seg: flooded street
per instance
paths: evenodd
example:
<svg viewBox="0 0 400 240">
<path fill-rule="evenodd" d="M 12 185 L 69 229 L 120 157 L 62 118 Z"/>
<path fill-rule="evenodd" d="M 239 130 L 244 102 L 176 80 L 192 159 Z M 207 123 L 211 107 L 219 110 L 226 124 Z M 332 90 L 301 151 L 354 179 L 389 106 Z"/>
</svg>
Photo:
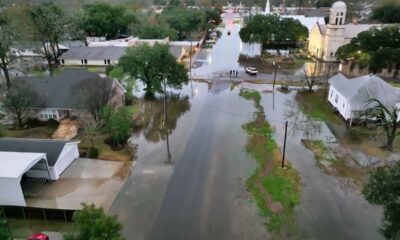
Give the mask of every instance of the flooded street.
<svg viewBox="0 0 400 240">
<path fill-rule="evenodd" d="M 285 120 L 290 120 L 286 156 L 300 175 L 302 184 L 301 201 L 294 211 L 299 234 L 295 239 L 383 239 L 378 231 L 382 214 L 381 209 L 366 202 L 359 190 L 349 187 L 336 177 L 328 175 L 317 165 L 312 152 L 305 148 L 301 142 L 303 138 L 319 139 L 328 142 L 335 142 L 334 137 L 325 124 L 317 124 L 310 130 L 303 125 L 299 128 L 293 128 L 293 115 L 287 113 L 293 110 L 298 112 L 298 106 L 294 99 L 296 92 L 292 91 L 286 94 L 276 92 L 272 94 L 270 85 L 245 83 L 234 88 L 228 74 L 230 69 L 240 70 L 238 80 L 251 79 L 243 71 L 243 67 L 238 63 L 239 53 L 253 51 L 252 46 L 242 44 L 238 35 L 241 26 L 227 18 L 222 37 L 212 50 L 203 50 L 194 64 L 198 66 L 192 70 L 192 75 L 207 79 L 209 83 L 193 81 L 184 86 L 182 90 L 168 90 L 168 136 L 163 129 L 162 95 L 156 100 L 144 102 L 139 110 L 144 119 L 144 127 L 133 136 L 132 142 L 138 145 L 136 165 L 110 209 L 110 213 L 116 214 L 124 227 L 123 232 L 126 239 L 214 240 L 227 239 L 270 239 L 265 226 L 266 219 L 260 216 L 260 212 L 245 187 L 245 181 L 255 169 L 257 163 L 244 152 L 248 136 L 242 129 L 243 124 L 253 121 L 255 108 L 252 102 L 239 97 L 239 87 L 251 88 L 263 92 L 261 101 L 267 120 L 275 130 L 274 136 L 278 144 L 282 146 Z M 280 78 L 298 79 L 298 76 L 282 71 Z M 271 79 L 271 73 L 257 74 L 257 79 Z M 231 36 L 227 35 L 227 30 L 231 31 Z M 295 71 L 303 71 L 301 67 Z"/>
<path fill-rule="evenodd" d="M 359 191 L 355 189 L 345 181 L 334 176 L 327 175 L 317 164 L 312 152 L 305 148 L 300 139 L 317 139 L 327 143 L 334 141 L 335 137 L 333 135 L 324 123 L 318 123 L 311 126 L 304 123 L 299 123 L 303 126 L 294 128 L 294 123 L 293 116 L 289 117 L 287 113 L 292 108 L 297 108 L 297 104 L 294 100 L 296 92 L 294 91 L 288 94 L 276 93 L 274 99 L 275 108 L 272 107 L 273 94 L 264 94 L 262 101 L 265 111 L 267 119 L 275 129 L 277 142 L 282 146 L 284 133 L 284 121 L 289 120 L 287 149 L 286 154 L 287 158 L 300 173 L 303 185 L 301 202 L 296 211 L 298 225 L 303 239 L 383 239 L 383 237 L 378 231 L 381 224 L 380 220 L 382 215 L 381 209 L 368 203 Z"/>
</svg>

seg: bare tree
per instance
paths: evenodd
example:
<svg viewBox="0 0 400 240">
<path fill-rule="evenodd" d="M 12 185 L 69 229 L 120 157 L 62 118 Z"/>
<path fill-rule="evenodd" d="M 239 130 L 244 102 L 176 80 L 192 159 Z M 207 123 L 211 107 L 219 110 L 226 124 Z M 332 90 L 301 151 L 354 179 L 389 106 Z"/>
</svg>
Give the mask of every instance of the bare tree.
<svg viewBox="0 0 400 240">
<path fill-rule="evenodd" d="M 313 92 L 313 88 L 317 81 L 316 82 L 316 77 L 317 69 L 319 65 L 317 61 L 314 62 L 314 67 L 310 76 L 309 76 L 304 68 L 303 72 L 304 70 L 304 75 L 303 75 L 307 85 L 308 89 L 309 92 Z"/>
<path fill-rule="evenodd" d="M 101 115 L 102 111 L 109 101 L 112 94 L 112 90 L 109 82 L 104 79 L 92 78 L 74 85 L 72 88 L 72 91 L 77 94 L 77 98 L 75 104 L 78 109 L 85 111 L 91 114 L 94 120 L 99 124 L 102 119 Z"/>
<path fill-rule="evenodd" d="M 64 12 L 57 6 L 51 3 L 46 3 L 36 7 L 30 11 L 30 18 L 33 24 L 34 29 L 35 33 L 34 35 L 36 40 L 40 41 L 44 52 L 44 55 L 48 63 L 50 73 L 52 73 L 52 66 L 56 63 L 60 53 L 59 48 L 59 43 L 64 35 L 65 35 L 66 19 Z"/>
<path fill-rule="evenodd" d="M 372 118 L 376 118 L 380 125 L 383 129 L 386 135 L 386 143 L 383 147 L 391 151 L 393 150 L 393 143 L 395 139 L 399 134 L 397 130 L 398 128 L 398 122 L 399 112 L 398 114 L 399 109 L 394 106 L 390 107 L 386 107 L 381 101 L 375 98 L 367 100 L 367 106 L 374 104 L 374 105 L 366 110 L 365 115 L 368 119 Z"/>
<path fill-rule="evenodd" d="M 41 105 L 41 101 L 39 97 L 36 92 L 32 91 L 28 84 L 21 82 L 17 83 L 14 83 L 12 87 L 8 91 L 5 96 L 2 103 L 3 103 L 2 108 L 8 117 L 12 118 L 19 128 L 22 128 L 25 120 L 30 117 L 34 117 L 37 113 Z"/>
<path fill-rule="evenodd" d="M 11 82 L 9 74 L 9 66 L 16 58 L 15 56 L 11 54 L 11 47 L 14 42 L 14 36 L 15 36 L 12 31 L 8 27 L 3 25 L 4 26 L 0 26 L 0 67 L 4 74 L 6 82 L 6 86 L 8 90 L 11 86 Z"/>
</svg>

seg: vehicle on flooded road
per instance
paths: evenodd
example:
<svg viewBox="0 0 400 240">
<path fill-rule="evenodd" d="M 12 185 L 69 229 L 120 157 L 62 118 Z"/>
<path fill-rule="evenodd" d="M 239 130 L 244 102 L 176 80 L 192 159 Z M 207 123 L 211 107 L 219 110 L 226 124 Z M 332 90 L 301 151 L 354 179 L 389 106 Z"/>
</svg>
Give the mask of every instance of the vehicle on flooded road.
<svg viewBox="0 0 400 240">
<path fill-rule="evenodd" d="M 255 67 L 246 67 L 245 69 L 246 73 L 250 74 L 251 75 L 255 75 L 259 72 L 258 71 Z"/>
</svg>

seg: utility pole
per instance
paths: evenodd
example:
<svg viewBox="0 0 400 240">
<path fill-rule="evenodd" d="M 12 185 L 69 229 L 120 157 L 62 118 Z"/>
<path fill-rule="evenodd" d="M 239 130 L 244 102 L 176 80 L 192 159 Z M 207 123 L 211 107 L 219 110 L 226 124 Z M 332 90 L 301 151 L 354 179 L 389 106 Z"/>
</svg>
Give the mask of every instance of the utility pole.
<svg viewBox="0 0 400 240">
<path fill-rule="evenodd" d="M 276 61 L 273 61 L 274 71 L 273 87 L 273 91 L 275 90 L 275 86 L 277 71 L 278 65 L 274 62 Z"/>
<path fill-rule="evenodd" d="M 167 124 L 167 111 L 166 92 L 166 79 L 165 76 L 163 80 L 164 98 L 164 129 L 166 134 L 167 152 L 167 158 L 166 162 L 167 164 L 171 163 L 171 155 L 169 147 L 169 136 Z"/>
<path fill-rule="evenodd" d="M 285 123 L 285 127 L 284 142 L 283 149 L 282 162 L 281 167 L 284 168 L 285 155 L 286 147 L 287 131 L 288 121 L 286 121 Z"/>
</svg>

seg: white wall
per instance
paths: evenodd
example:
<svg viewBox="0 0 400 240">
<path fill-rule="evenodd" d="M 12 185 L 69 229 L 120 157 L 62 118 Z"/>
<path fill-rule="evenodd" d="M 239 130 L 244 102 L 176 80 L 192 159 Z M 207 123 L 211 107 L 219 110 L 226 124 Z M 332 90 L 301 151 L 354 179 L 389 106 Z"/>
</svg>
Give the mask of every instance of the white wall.
<svg viewBox="0 0 400 240">
<path fill-rule="evenodd" d="M 61 58 L 60 60 L 60 64 L 63 65 L 72 65 L 89 66 L 101 66 L 114 65 L 118 64 L 118 60 L 111 60 L 109 65 L 106 61 L 106 63 L 104 63 L 104 60 L 93 60 L 87 59 L 87 64 L 83 63 L 83 65 L 81 59 L 65 59 L 63 64 Z"/>
<path fill-rule="evenodd" d="M 26 204 L 23 193 L 22 188 L 20 184 L 20 178 L 0 178 L 0 205 L 11 206 L 26 206 Z"/>
<path fill-rule="evenodd" d="M 53 180 L 57 180 L 61 174 L 75 159 L 79 157 L 78 142 L 72 142 L 70 143 L 66 143 L 56 163 L 53 167 L 50 167 L 50 171 L 52 179 Z"/>
<path fill-rule="evenodd" d="M 351 107 L 348 100 L 339 92 L 331 85 L 329 89 L 328 101 L 336 108 L 345 120 L 346 120 L 350 119 L 351 115 Z M 337 97 L 337 102 L 336 100 Z"/>
<path fill-rule="evenodd" d="M 324 37 L 321 33 L 317 24 L 316 24 L 311 31 L 309 36 L 309 40 L 308 51 L 309 51 L 311 55 L 318 57 L 316 58 L 321 58 L 324 50 Z"/>
</svg>

